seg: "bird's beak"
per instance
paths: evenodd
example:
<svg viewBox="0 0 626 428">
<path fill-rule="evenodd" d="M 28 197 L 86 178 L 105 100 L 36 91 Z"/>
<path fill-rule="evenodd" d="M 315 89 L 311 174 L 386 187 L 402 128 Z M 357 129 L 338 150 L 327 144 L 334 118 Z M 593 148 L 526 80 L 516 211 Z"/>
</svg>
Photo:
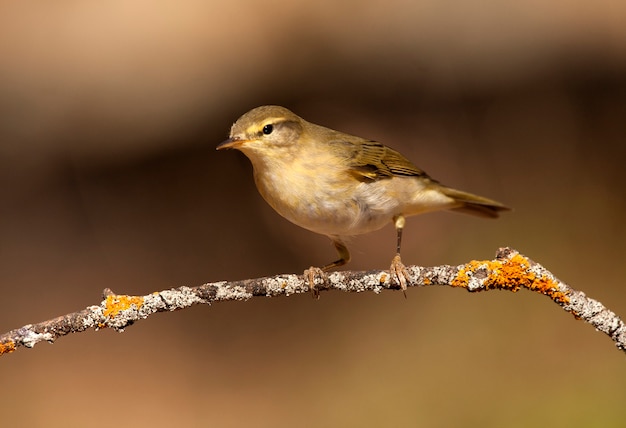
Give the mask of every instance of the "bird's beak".
<svg viewBox="0 0 626 428">
<path fill-rule="evenodd" d="M 228 149 L 232 148 L 236 149 L 247 142 L 249 140 L 245 140 L 236 138 L 230 138 L 220 143 L 216 148 L 217 150 Z"/>
</svg>

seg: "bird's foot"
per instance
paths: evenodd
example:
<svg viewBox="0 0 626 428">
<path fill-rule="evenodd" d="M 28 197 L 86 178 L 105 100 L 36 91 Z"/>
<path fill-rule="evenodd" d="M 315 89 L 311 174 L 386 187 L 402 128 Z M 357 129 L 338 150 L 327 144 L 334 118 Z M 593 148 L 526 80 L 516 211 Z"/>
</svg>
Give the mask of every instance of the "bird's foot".
<svg viewBox="0 0 626 428">
<path fill-rule="evenodd" d="M 407 282 L 411 282 L 410 276 L 404 264 L 402 263 L 400 254 L 398 253 L 393 259 L 390 267 L 390 271 L 391 281 L 395 281 L 401 288 L 406 299 Z"/>
<path fill-rule="evenodd" d="M 317 285 L 325 285 L 328 279 L 326 274 L 323 269 L 316 267 L 311 266 L 310 268 L 305 270 L 304 273 L 305 278 L 308 282 L 309 289 L 312 293 L 313 298 L 319 299 L 320 295 L 320 290 Z"/>
</svg>

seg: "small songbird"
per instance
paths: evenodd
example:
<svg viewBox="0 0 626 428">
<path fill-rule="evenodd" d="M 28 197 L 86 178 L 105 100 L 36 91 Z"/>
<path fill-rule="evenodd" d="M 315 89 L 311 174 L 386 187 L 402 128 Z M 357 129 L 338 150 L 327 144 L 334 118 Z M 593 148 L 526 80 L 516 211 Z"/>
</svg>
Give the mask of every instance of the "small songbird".
<svg viewBox="0 0 626 428">
<path fill-rule="evenodd" d="M 499 202 L 447 187 L 434 180 L 398 152 L 378 142 L 350 135 L 308 122 L 284 107 L 270 105 L 256 108 L 244 114 L 232 126 L 229 138 L 217 146 L 217 150 L 231 148 L 241 150 L 250 160 L 253 166 L 255 183 L 261 195 L 279 214 L 298 226 L 329 237 L 337 250 L 339 259 L 323 267 L 323 272 L 350 262 L 350 254 L 345 243 L 345 237 L 367 233 L 381 228 L 389 222 L 393 223 L 397 232 L 397 250 L 390 267 L 390 276 L 405 292 L 409 275 L 401 260 L 400 249 L 405 217 L 440 210 L 452 210 L 496 219 L 500 211 L 509 209 Z M 312 267 L 305 272 L 309 278 L 309 286 L 315 292 L 314 277 L 322 272 L 317 268 Z"/>
</svg>

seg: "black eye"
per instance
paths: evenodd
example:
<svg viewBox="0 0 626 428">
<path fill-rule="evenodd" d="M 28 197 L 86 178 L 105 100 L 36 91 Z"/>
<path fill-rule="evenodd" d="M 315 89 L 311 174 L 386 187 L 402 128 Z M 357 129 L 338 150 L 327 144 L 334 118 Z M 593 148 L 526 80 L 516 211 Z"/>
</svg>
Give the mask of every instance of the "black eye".
<svg viewBox="0 0 626 428">
<path fill-rule="evenodd" d="M 273 125 L 271 124 L 267 124 L 269 125 L 265 125 L 262 130 L 263 134 L 268 135 L 272 133 L 273 131 Z"/>
</svg>

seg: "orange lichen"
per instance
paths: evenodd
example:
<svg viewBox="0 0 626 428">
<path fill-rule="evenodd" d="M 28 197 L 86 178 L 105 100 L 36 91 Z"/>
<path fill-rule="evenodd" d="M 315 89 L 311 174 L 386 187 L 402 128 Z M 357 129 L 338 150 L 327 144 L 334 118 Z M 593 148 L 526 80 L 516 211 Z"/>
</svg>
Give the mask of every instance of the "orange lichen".
<svg viewBox="0 0 626 428">
<path fill-rule="evenodd" d="M 430 283 L 432 283 L 430 279 L 426 277 L 424 277 L 422 282 L 425 286 L 430 285 L 432 284 Z"/>
<path fill-rule="evenodd" d="M 562 305 L 568 303 L 569 299 L 565 292 L 561 291 L 557 283 L 552 279 L 544 275 L 538 277 L 530 268 L 530 261 L 520 254 L 515 254 L 510 259 L 491 261 L 471 261 L 464 266 L 459 272 L 451 285 L 457 287 L 469 288 L 470 276 L 474 276 L 478 270 L 486 271 L 487 277 L 481 280 L 483 286 L 475 290 L 478 291 L 493 289 L 508 290 L 514 292 L 518 291 L 522 287 L 548 296 L 554 301 Z"/>
<path fill-rule="evenodd" d="M 4 343 L 0 343 L 0 355 L 11 353 L 15 351 L 16 347 L 15 342 L 11 341 L 9 341 Z"/>
<path fill-rule="evenodd" d="M 103 315 L 106 317 L 114 317 L 121 311 L 130 309 L 135 304 L 135 309 L 139 309 L 143 304 L 143 298 L 138 296 L 116 295 L 110 295 L 106 297 L 105 304 L 105 309 Z"/>
</svg>

